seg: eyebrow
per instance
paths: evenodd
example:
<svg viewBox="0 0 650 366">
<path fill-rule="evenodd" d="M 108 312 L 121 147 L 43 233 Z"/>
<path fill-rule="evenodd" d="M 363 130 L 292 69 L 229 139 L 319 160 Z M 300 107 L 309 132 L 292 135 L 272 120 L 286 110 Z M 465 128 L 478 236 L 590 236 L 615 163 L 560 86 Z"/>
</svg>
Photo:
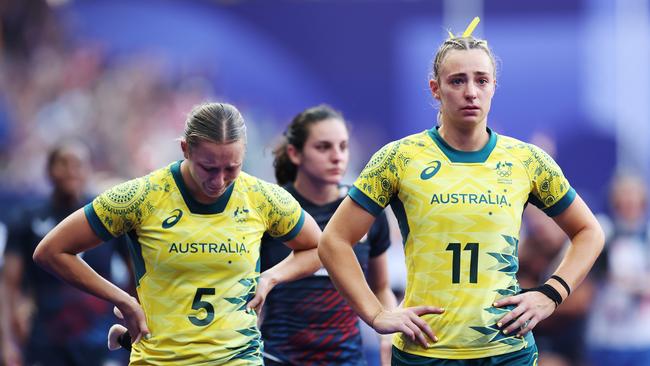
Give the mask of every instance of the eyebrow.
<svg viewBox="0 0 650 366">
<path fill-rule="evenodd" d="M 489 72 L 477 71 L 476 71 L 472 73 L 481 76 L 489 76 L 490 74 Z M 451 74 L 447 77 L 454 77 L 463 76 L 467 76 L 467 73 L 461 72 L 459 73 Z"/>
<path fill-rule="evenodd" d="M 200 162 L 201 161 L 197 162 L 205 168 L 210 169 L 220 168 L 222 167 L 220 163 L 218 163 L 215 165 L 212 164 L 214 163 Z M 243 164 L 243 162 L 237 162 L 235 163 L 230 164 L 226 164 L 223 166 L 228 167 L 235 167 L 239 166 Z"/>
</svg>

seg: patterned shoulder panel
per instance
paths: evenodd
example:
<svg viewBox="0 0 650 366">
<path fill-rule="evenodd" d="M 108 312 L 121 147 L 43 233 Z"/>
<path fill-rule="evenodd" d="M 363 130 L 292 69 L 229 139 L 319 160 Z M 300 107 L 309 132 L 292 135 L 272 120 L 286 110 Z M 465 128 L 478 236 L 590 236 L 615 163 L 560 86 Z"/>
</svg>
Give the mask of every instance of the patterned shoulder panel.
<svg viewBox="0 0 650 366">
<path fill-rule="evenodd" d="M 117 236 L 128 232 L 138 227 L 144 218 L 151 214 L 154 210 L 155 202 L 151 199 L 155 192 L 169 192 L 172 186 L 171 175 L 158 170 L 146 176 L 131 180 L 118 185 L 108 190 L 96 197 L 92 204 L 95 212 L 97 216 L 104 226 L 112 235 Z"/>
<path fill-rule="evenodd" d="M 392 198 L 399 190 L 401 176 L 403 172 L 416 152 L 428 146 L 426 140 L 422 138 L 422 134 L 418 134 L 409 136 L 399 140 L 391 142 L 383 147 L 373 155 L 353 185 L 381 207 L 387 206 Z"/>
<path fill-rule="evenodd" d="M 528 173 L 533 188 L 531 193 L 540 202 L 532 202 L 539 207 L 541 202 L 541 208 L 548 208 L 558 202 L 571 188 L 561 169 L 555 161 L 542 149 L 532 144 L 522 142 L 513 138 L 505 138 L 504 148 L 512 153 L 522 162 Z"/>
<path fill-rule="evenodd" d="M 252 204 L 258 211 L 266 222 L 266 227 L 267 231 L 271 236 L 278 237 L 284 236 L 291 231 L 295 227 L 302 215 L 302 210 L 298 202 L 287 191 L 275 184 L 270 183 L 242 172 L 241 177 Z"/>
</svg>

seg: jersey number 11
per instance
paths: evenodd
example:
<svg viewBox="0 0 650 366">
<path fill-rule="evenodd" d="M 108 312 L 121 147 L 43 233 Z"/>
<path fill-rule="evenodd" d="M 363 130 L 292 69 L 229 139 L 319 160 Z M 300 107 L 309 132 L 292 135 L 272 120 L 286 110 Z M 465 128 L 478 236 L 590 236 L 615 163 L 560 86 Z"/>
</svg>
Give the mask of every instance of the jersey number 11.
<svg viewBox="0 0 650 366">
<path fill-rule="evenodd" d="M 460 282 L 461 249 L 461 243 L 449 243 L 446 249 L 448 251 L 452 251 L 452 283 L 456 284 Z M 463 251 L 470 251 L 470 260 L 469 283 L 477 283 L 478 267 L 478 257 L 479 243 L 467 243 L 463 249 Z"/>
</svg>

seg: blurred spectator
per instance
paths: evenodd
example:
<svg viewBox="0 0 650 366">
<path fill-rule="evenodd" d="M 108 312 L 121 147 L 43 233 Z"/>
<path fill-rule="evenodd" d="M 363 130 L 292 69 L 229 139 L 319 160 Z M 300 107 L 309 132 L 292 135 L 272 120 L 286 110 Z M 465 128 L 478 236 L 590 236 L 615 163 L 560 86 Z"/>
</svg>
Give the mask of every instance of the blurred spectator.
<svg viewBox="0 0 650 366">
<path fill-rule="evenodd" d="M 61 34 L 60 29 L 51 9 L 46 0 L 3 0 L 0 4 L 0 54 L 9 54 L 14 57 L 21 58 L 28 57 L 36 46 L 45 42 L 52 43 L 60 40 Z"/>
<path fill-rule="evenodd" d="M 572 295 L 565 300 L 551 316 L 538 324 L 534 331 L 535 337 L 540 353 L 539 361 L 541 366 L 574 366 L 583 364 L 584 358 L 584 336 L 587 317 L 594 291 L 594 284 L 591 277 L 587 276 L 580 286 L 572 291 Z M 524 221 L 526 228 L 520 245 L 519 258 L 520 268 L 518 274 L 518 278 L 522 288 L 528 288 L 535 287 L 544 282 L 553 274 L 570 243 L 566 235 L 553 221 L 540 210 L 529 205 L 524 212 Z"/>
<path fill-rule="evenodd" d="M 607 236 L 605 249 L 600 259 L 601 268 L 595 303 L 591 313 L 588 330 L 588 343 L 591 366 L 627 366 L 650 365 L 650 278 L 650 225 L 648 221 L 648 194 L 646 183 L 634 175 L 618 175 L 613 181 L 610 193 L 611 218 L 603 217 L 601 221 Z"/>
<path fill-rule="evenodd" d="M 4 266 L 2 270 L 2 285 L 0 297 L 2 304 L 2 353 L 4 364 L 8 366 L 21 365 L 79 365 L 88 366 L 109 364 L 109 356 L 105 341 L 105 332 L 114 321 L 110 304 L 67 285 L 35 265 L 31 257 L 38 243 L 57 223 L 90 200 L 84 194 L 88 168 L 89 153 L 85 146 L 75 142 L 66 142 L 51 150 L 47 160 L 47 172 L 53 187 L 50 197 L 37 205 L 22 212 L 16 221 L 10 224 Z M 121 249 L 125 258 L 126 244 L 122 241 L 114 241 L 83 253 L 83 258 L 87 263 L 106 278 L 111 278 L 111 266 L 116 250 Z M 32 300 L 35 305 L 31 330 L 29 330 L 29 305 Z M 29 292 L 23 293 L 25 287 Z"/>
<path fill-rule="evenodd" d="M 587 276 L 580 286 L 572 291 L 571 295 L 562 303 L 552 315 L 537 325 L 534 331 L 535 337 L 540 353 L 539 362 L 541 366 L 574 366 L 584 364 L 584 340 L 586 321 L 594 290 L 594 283 L 591 276 Z M 523 223 L 524 227 L 519 252 L 519 261 L 520 267 L 518 275 L 521 288 L 528 288 L 535 287 L 544 282 L 554 273 L 570 244 L 566 235 L 555 223 L 552 219 L 534 206 L 530 205 L 525 210 Z M 554 139 L 545 133 L 535 133 L 530 141 L 544 150 L 554 158 L 557 150 Z"/>
</svg>

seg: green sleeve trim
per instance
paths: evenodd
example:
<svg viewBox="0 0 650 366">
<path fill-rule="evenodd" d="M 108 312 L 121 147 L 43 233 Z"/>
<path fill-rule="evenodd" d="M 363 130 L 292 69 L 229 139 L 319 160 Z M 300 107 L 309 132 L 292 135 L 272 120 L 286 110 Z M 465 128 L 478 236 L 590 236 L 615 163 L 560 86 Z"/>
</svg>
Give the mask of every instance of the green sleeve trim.
<svg viewBox="0 0 650 366">
<path fill-rule="evenodd" d="M 92 202 L 84 206 L 84 212 L 87 219 L 91 227 L 97 236 L 103 240 L 103 241 L 107 241 L 114 238 L 114 237 L 106 228 L 102 222 L 99 218 L 94 209 Z"/>
<path fill-rule="evenodd" d="M 545 208 L 543 202 L 540 201 L 536 196 L 531 193 L 530 193 L 528 197 L 528 202 L 532 204 L 541 210 L 544 210 Z"/>
<path fill-rule="evenodd" d="M 129 252 L 132 259 L 133 271 L 134 269 L 136 287 L 139 287 L 141 278 L 146 274 L 146 268 L 144 259 L 142 253 L 142 249 L 141 244 L 137 235 L 134 230 L 127 234 L 128 238 L 127 243 L 128 241 Z"/>
<path fill-rule="evenodd" d="M 565 211 L 570 205 L 574 200 L 577 194 L 573 188 L 570 188 L 564 196 L 564 197 L 550 207 L 543 209 L 543 210 L 549 217 L 553 217 L 558 215 Z"/>
<path fill-rule="evenodd" d="M 404 205 L 400 199 L 396 196 L 391 200 L 390 204 L 392 208 L 398 222 L 399 229 L 402 236 L 403 244 L 405 247 L 410 232 L 410 228 L 408 223 L 408 219 Z"/>
<path fill-rule="evenodd" d="M 370 198 L 363 192 L 355 186 L 354 186 L 349 190 L 348 194 L 352 200 L 358 204 L 372 215 L 376 217 L 382 212 L 384 208 L 379 205 Z"/>
<path fill-rule="evenodd" d="M 301 209 L 301 214 L 295 226 L 286 234 L 276 238 L 279 240 L 285 242 L 289 241 L 295 238 L 301 230 L 304 224 L 305 218 L 305 211 Z"/>
</svg>

